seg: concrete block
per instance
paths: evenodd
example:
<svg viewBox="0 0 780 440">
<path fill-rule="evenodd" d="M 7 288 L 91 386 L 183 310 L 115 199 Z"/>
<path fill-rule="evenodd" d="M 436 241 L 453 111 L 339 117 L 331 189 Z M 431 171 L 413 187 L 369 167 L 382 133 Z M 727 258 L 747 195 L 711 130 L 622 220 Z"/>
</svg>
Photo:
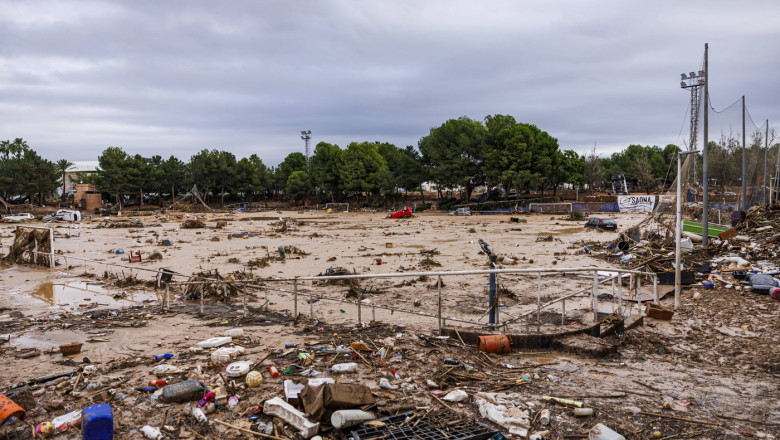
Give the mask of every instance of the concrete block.
<svg viewBox="0 0 780 440">
<path fill-rule="evenodd" d="M 308 439 L 314 436 L 318 433 L 320 427 L 320 423 L 313 423 L 306 418 L 305 414 L 295 408 L 279 397 L 265 401 L 263 408 L 263 412 L 268 415 L 276 416 L 298 429 L 304 438 Z"/>
</svg>

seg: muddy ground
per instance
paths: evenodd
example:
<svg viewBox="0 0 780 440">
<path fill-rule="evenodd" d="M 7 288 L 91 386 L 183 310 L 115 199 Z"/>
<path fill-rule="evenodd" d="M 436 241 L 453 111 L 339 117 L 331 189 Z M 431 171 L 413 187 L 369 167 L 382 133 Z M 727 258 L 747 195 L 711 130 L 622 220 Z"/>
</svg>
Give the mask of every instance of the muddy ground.
<svg viewBox="0 0 780 440">
<path fill-rule="evenodd" d="M 347 346 L 362 339 L 376 352 L 384 346 L 389 353 L 382 362 L 371 352 L 360 358 L 358 374 L 337 376 L 338 381 L 367 384 L 378 400 L 377 413 L 382 416 L 403 412 L 449 411 L 485 423 L 472 401 L 442 405 L 430 392 L 455 390 L 516 393 L 517 409 L 527 411 L 534 431 L 551 430 L 549 438 L 582 438 L 599 421 L 631 439 L 652 438 L 656 430 L 662 438 L 775 438 L 780 432 L 777 401 L 780 372 L 778 300 L 728 289 L 683 291 L 682 307 L 669 322 L 644 317 L 644 325 L 602 339 L 617 352 L 604 358 L 552 349 L 528 349 L 505 355 L 477 355 L 475 347 L 457 340 L 436 338 L 438 290 L 435 276 L 377 278 L 350 283 L 298 282 L 298 319 L 294 319 L 293 277 L 327 274 L 329 269 L 365 274 L 488 269 L 487 255 L 480 254 L 479 238 L 491 245 L 502 268 L 571 268 L 606 265 L 582 251 L 584 241 L 612 241 L 617 234 L 583 229 L 584 221 L 571 221 L 559 215 L 520 216 L 516 223 L 507 216 L 454 217 L 427 212 L 405 220 L 385 220 L 382 213 L 269 212 L 258 213 L 188 214 L 168 213 L 137 218 L 150 227 L 100 228 L 101 217 L 76 226 L 54 225 L 58 267 L 47 269 L 6 264 L 0 271 L 3 301 L 0 307 L 0 390 L 8 391 L 17 383 L 94 364 L 98 370 L 77 380 L 77 373 L 56 384 L 32 385 L 14 398 L 28 410 L 26 422 L 30 427 L 97 401 L 110 401 L 114 409 L 116 438 L 144 438 L 137 429 L 146 424 L 159 426 L 165 417 L 169 438 L 240 438 L 246 435 L 218 424 L 198 425 L 181 404 L 165 404 L 134 389 L 152 380 L 153 354 L 175 353 L 169 363 L 186 371 L 166 377 L 172 383 L 192 376 L 211 386 L 222 384 L 219 365 L 209 365 L 209 351 L 191 351 L 197 341 L 223 334 L 226 329 L 243 328 L 244 336 L 234 340 L 247 350 L 239 359 L 256 361 L 266 380 L 259 388 L 236 387 L 240 402 L 236 409 L 222 408 L 208 417 L 249 429 L 248 411 L 268 398 L 281 395 L 283 378 L 299 379 L 297 352 L 310 352 L 319 345 Z M 537 274 L 500 274 L 500 320 L 513 322 L 503 330 L 514 334 L 537 330 L 535 318 L 517 318 L 543 302 L 590 287 L 592 276 L 570 272 L 543 276 L 539 292 Z M 471 332 L 481 329 L 454 319 L 487 323 L 487 275 L 442 276 L 442 314 L 450 325 Z M 246 289 L 248 313 L 244 314 L 241 289 L 226 302 L 207 296 L 202 315 L 198 301 L 185 301 L 183 284 L 170 284 L 171 308 L 162 311 L 163 289 L 155 289 L 156 270 L 162 266 L 177 273 L 173 281 L 184 282 L 194 273 L 219 273 L 221 277 L 264 280 Z M 592 324 L 587 295 L 566 302 L 565 325 L 560 323 L 562 309 L 558 303 L 542 312 L 541 332 L 557 332 Z M 575 418 L 570 407 L 543 402 L 544 395 L 576 399 L 596 411 L 592 417 Z M 310 367 L 327 375 L 329 365 L 354 359 L 347 355 L 318 354 Z M 10 438 L 29 438 L 31 430 L 19 423 L 0 430 Z M 58 352 L 59 344 L 83 342 L 81 354 L 66 357 Z M 616 216 L 622 230 L 642 220 L 641 214 Z M 0 232 L 3 254 L 12 241 L 13 226 L 2 226 Z M 273 364 L 294 374 L 271 379 L 266 369 Z M 356 297 L 362 295 L 360 323 L 356 306 L 332 300 Z M 551 410 L 551 424 L 543 427 L 537 417 L 542 407 Z M 200 218 L 206 228 L 182 229 L 183 222 Z M 399 387 L 396 391 L 377 387 L 382 376 Z M 372 308 L 372 304 L 410 310 L 422 315 Z M 612 312 L 617 303 L 602 299 L 599 311 Z M 142 263 L 128 263 L 129 252 L 141 251 Z M 638 315 L 640 307 L 626 303 L 627 313 Z M 462 362 L 456 368 L 442 363 L 445 358 Z M 284 350 L 284 343 L 298 343 L 298 349 Z M 668 295 L 660 302 L 670 307 L 674 296 Z M 286 259 L 279 258 L 279 246 L 286 248 Z M 615 293 L 605 284 L 600 293 Z M 161 260 L 146 260 L 157 252 Z"/>
</svg>

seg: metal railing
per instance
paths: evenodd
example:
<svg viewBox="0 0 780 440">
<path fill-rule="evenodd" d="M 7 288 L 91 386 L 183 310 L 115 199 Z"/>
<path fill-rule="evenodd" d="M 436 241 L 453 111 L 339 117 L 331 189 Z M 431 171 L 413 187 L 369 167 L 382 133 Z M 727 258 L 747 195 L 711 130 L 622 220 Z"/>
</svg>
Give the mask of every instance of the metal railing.
<svg viewBox="0 0 780 440">
<path fill-rule="evenodd" d="M 593 313 L 594 323 L 599 317 L 598 285 L 612 281 L 613 292 L 617 288 L 616 298 L 618 303 L 617 313 L 623 316 L 623 279 L 629 277 L 629 292 L 634 289 L 636 303 L 640 303 L 642 277 L 650 279 L 653 285 L 653 302 L 658 303 L 657 277 L 655 273 L 615 268 L 583 267 L 579 268 L 510 269 L 417 272 L 318 276 L 307 276 L 276 278 L 257 278 L 250 280 L 229 280 L 174 282 L 170 285 L 232 284 L 237 285 L 252 285 L 266 289 L 266 296 L 268 291 L 275 291 L 293 294 L 293 316 L 299 316 L 299 301 L 301 296 L 308 299 L 310 316 L 314 317 L 314 300 L 323 300 L 350 304 L 357 307 L 357 321 L 362 324 L 362 309 L 366 306 L 360 298 L 354 301 L 316 293 L 312 290 L 304 290 L 299 287 L 300 281 L 328 281 L 360 279 L 415 277 L 436 277 L 437 302 L 435 314 L 380 304 L 371 304 L 372 320 L 375 320 L 375 313 L 377 309 L 433 318 L 437 320 L 437 326 L 440 331 L 447 321 L 481 326 L 506 327 L 536 313 L 537 332 L 541 325 L 541 310 L 561 302 L 562 306 L 562 323 L 566 318 L 565 300 L 578 296 L 584 296 L 590 291 L 590 309 Z M 499 322 L 498 313 L 494 324 L 451 316 L 445 316 L 443 312 L 442 289 L 442 277 L 492 274 L 537 274 L 537 309 L 526 312 L 503 323 Z M 560 297 L 546 303 L 541 304 L 542 274 L 575 273 L 579 272 L 593 272 L 593 286 Z M 293 282 L 293 290 L 268 287 L 268 283 Z M 246 310 L 247 294 L 244 288 L 244 306 Z M 201 294 L 201 311 L 203 307 L 203 298 Z M 636 310 L 641 313 L 639 305 Z M 632 306 L 629 312 L 634 311 Z"/>
</svg>

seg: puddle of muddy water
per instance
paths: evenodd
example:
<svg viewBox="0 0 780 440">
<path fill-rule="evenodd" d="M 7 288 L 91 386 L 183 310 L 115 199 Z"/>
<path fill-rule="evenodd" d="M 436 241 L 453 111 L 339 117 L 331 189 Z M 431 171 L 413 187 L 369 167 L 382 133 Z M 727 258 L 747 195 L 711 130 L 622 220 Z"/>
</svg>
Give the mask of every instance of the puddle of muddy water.
<svg viewBox="0 0 780 440">
<path fill-rule="evenodd" d="M 75 342 L 84 342 L 87 338 L 87 334 L 78 330 L 54 330 L 45 332 L 32 331 L 15 337 L 11 339 L 11 346 L 21 349 L 34 348 L 44 350 Z"/>
<path fill-rule="evenodd" d="M 99 308 L 118 308 L 139 305 L 146 301 L 159 300 L 159 294 L 154 291 L 124 291 L 120 290 L 110 291 L 100 285 L 84 282 L 54 283 L 46 282 L 41 284 L 33 291 L 27 292 L 30 298 L 43 302 L 49 305 L 66 309 L 75 312 L 82 310 L 89 310 L 93 304 L 97 304 Z"/>
</svg>

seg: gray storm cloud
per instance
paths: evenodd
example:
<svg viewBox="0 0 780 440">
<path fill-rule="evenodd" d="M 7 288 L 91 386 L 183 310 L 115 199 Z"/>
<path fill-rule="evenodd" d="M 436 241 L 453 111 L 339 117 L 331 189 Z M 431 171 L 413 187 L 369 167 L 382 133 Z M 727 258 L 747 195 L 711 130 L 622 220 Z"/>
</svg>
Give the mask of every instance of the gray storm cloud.
<svg viewBox="0 0 780 440">
<path fill-rule="evenodd" d="M 378 1 L 262 2 L 149 1 L 105 2 L 3 1 L 0 10 L 0 139 L 22 137 L 48 159 L 93 160 L 108 146 L 120 146 L 130 153 L 175 155 L 185 160 L 202 148 L 225 148 L 240 157 L 257 152 L 270 166 L 303 147 L 298 132 L 311 128 L 314 142 L 388 141 L 400 146 L 413 145 L 433 127 L 462 114 L 478 120 L 495 113 L 512 114 L 520 121 L 533 123 L 559 139 L 560 146 L 583 153 L 597 143 L 602 154 L 633 144 L 660 145 L 683 142 L 687 128 L 681 130 L 689 96 L 679 88 L 679 73 L 700 69 L 705 41 L 710 43 L 711 99 L 726 105 L 744 93 L 753 116 L 761 120 L 779 118 L 776 101 L 779 28 L 773 23 L 780 5 L 772 1 L 751 2 L 749 7 L 731 2 L 619 2 L 601 1 L 555 2 Z"/>
</svg>

